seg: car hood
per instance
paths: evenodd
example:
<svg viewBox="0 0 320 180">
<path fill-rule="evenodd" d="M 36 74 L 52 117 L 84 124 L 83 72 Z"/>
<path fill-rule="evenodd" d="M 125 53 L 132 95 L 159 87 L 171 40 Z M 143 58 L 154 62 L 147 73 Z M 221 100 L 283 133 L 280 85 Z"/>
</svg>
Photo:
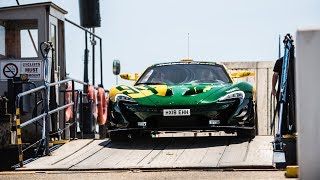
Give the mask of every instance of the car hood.
<svg viewBox="0 0 320 180">
<path fill-rule="evenodd" d="M 224 91 L 230 88 L 231 84 L 225 83 L 223 84 L 186 84 L 180 85 L 182 84 L 176 85 L 138 85 L 133 87 L 121 85 L 111 89 L 110 92 L 110 97 L 111 101 L 115 101 L 115 96 L 120 93 L 128 95 L 136 101 L 141 105 L 150 106 L 189 106 L 196 105 L 200 104 L 203 100 L 212 94 L 217 93 L 214 97 L 218 97 L 210 100 L 214 101 L 226 93 Z"/>
</svg>

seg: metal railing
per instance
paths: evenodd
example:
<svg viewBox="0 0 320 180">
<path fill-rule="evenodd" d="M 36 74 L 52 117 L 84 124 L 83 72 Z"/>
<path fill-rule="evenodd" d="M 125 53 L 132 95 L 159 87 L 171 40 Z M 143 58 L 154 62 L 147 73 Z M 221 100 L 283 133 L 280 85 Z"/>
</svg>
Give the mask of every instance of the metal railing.
<svg viewBox="0 0 320 180">
<path fill-rule="evenodd" d="M 49 104 L 49 95 L 50 87 L 71 82 L 72 90 L 67 92 L 72 92 L 72 100 L 76 99 L 75 98 L 75 82 L 87 86 L 91 84 L 70 78 L 64 80 L 52 83 L 44 83 L 46 84 L 35 88 L 21 93 L 16 96 L 16 111 L 15 115 L 16 125 L 16 131 L 18 148 L 19 158 L 19 163 L 20 167 L 23 167 L 23 153 L 24 151 L 22 145 L 22 133 L 21 129 L 24 128 L 33 123 L 42 120 L 43 124 L 42 129 L 42 135 L 40 140 L 25 149 L 25 150 L 38 143 L 41 141 L 45 143 L 44 148 L 45 146 L 45 155 L 49 155 L 49 145 L 50 115 L 51 115 L 67 108 L 73 105 L 72 112 L 74 116 L 71 119 L 70 125 L 67 128 L 71 127 L 71 130 L 73 127 L 76 134 L 76 111 L 75 105 L 78 103 L 70 101 L 70 103 L 61 106 L 54 109 L 50 109 Z M 44 112 L 41 114 L 28 120 L 21 124 L 20 102 L 22 97 L 28 95 L 39 92 L 40 90 L 44 94 L 43 98 L 44 108 Z M 82 95 L 80 98 L 80 102 L 82 102 Z M 92 86 L 96 89 L 99 87 Z M 63 131 L 62 129 L 58 131 Z"/>
</svg>

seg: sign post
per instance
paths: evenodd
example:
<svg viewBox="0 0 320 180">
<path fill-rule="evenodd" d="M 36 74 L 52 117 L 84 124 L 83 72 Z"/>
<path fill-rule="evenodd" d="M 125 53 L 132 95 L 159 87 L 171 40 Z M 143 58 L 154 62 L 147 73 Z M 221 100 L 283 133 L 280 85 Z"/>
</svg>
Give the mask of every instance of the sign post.
<svg viewBox="0 0 320 180">
<path fill-rule="evenodd" d="M 120 60 L 114 60 L 113 63 L 113 74 L 116 75 L 116 85 L 118 85 L 118 76 L 120 73 Z"/>
</svg>

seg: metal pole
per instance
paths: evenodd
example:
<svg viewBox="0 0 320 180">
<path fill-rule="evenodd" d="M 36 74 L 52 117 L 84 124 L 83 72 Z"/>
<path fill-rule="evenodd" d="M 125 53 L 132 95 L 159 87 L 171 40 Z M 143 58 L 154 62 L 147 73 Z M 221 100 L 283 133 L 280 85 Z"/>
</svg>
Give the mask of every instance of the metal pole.
<svg viewBox="0 0 320 180">
<path fill-rule="evenodd" d="M 278 129 L 277 134 L 280 139 L 282 136 L 281 130 L 282 128 L 282 121 L 283 107 L 283 103 L 280 104 L 279 114 L 278 125 Z"/>
<path fill-rule="evenodd" d="M 45 86 L 44 93 L 43 101 L 44 105 L 44 109 L 46 114 L 43 126 L 43 131 L 42 133 L 45 138 L 45 155 L 49 155 L 49 140 L 50 122 L 50 116 L 48 112 L 49 112 L 50 108 L 49 104 L 50 90 L 50 78 L 49 74 L 50 74 L 48 67 L 49 65 L 48 54 L 46 54 L 44 61 L 44 75 L 45 77 L 44 88 Z M 46 52 L 49 53 L 49 52 L 50 51 Z"/>
<path fill-rule="evenodd" d="M 77 130 L 76 132 L 77 127 L 76 120 L 76 115 L 75 106 L 76 102 L 74 102 L 72 110 L 73 116 L 73 118 L 71 119 L 72 123 L 71 121 L 72 126 L 70 128 L 70 138 L 74 139 L 76 138 L 76 134 Z M 76 100 L 75 99 L 74 91 L 75 87 L 73 79 L 71 82 L 72 84 L 72 101 Z"/>
<path fill-rule="evenodd" d="M 278 131 L 277 135 L 280 139 L 282 136 L 281 129 L 283 128 L 282 126 L 283 116 L 282 118 L 283 113 L 284 103 L 286 103 L 287 99 L 286 101 L 287 92 L 288 70 L 290 55 L 290 50 L 292 46 L 292 42 L 291 35 L 287 34 L 285 37 L 284 42 L 284 48 L 285 48 L 283 60 L 282 69 L 282 74 L 280 82 L 280 94 L 279 99 L 280 105 L 278 125 Z M 286 106 L 285 108 L 287 108 Z"/>
<path fill-rule="evenodd" d="M 17 139 L 18 149 L 19 157 L 19 161 L 20 167 L 23 167 L 23 159 L 22 142 L 21 136 L 20 119 L 20 113 L 19 102 L 20 104 L 19 99 L 20 99 L 19 97 L 17 101 L 16 116 L 16 126 L 17 130 L 16 131 Z"/>
<path fill-rule="evenodd" d="M 85 45 L 84 60 L 84 82 L 88 83 L 89 82 L 88 77 L 88 53 L 89 49 L 88 51 L 87 38 L 87 32 L 85 32 Z M 84 92 L 87 92 L 87 87 L 88 86 L 84 85 Z"/>
<path fill-rule="evenodd" d="M 116 85 L 118 85 L 118 75 L 114 75 L 116 76 Z"/>
<path fill-rule="evenodd" d="M 92 48 L 92 84 L 95 85 L 95 47 L 96 43 L 95 38 L 96 37 L 92 36 L 92 42 L 91 40 Z M 95 28 L 92 28 L 92 32 L 95 33 Z"/>
<path fill-rule="evenodd" d="M 80 102 L 78 103 L 80 103 L 79 107 L 80 105 L 79 118 L 80 116 L 81 127 L 80 125 L 81 131 L 81 137 L 83 140 L 83 131 L 84 125 L 83 127 L 84 122 L 83 117 L 83 93 L 84 92 L 80 91 Z"/>
<path fill-rule="evenodd" d="M 101 83 L 102 87 L 103 85 L 103 69 L 102 54 L 102 39 L 100 39 L 100 69 Z"/>
<path fill-rule="evenodd" d="M 46 88 L 45 90 L 45 94 L 43 102 L 44 102 L 44 107 L 45 111 L 47 114 L 45 118 L 45 122 L 44 120 L 45 125 L 43 125 L 45 132 L 43 132 L 45 135 L 46 140 L 45 143 L 45 155 L 49 155 L 50 151 L 49 153 L 49 137 L 50 125 L 49 121 L 50 123 L 49 106 L 49 98 L 48 98 L 50 95 L 50 87 L 48 82 L 46 80 L 45 84 Z"/>
</svg>

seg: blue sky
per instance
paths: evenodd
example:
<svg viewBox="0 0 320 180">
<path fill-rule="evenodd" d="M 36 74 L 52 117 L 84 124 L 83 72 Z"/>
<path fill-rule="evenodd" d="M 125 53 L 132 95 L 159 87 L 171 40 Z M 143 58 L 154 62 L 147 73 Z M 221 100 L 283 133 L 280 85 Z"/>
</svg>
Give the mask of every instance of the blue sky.
<svg viewBox="0 0 320 180">
<path fill-rule="evenodd" d="M 104 0 L 100 0 L 101 27 L 96 29 L 96 34 L 103 38 L 103 55 L 104 85 L 107 89 L 116 84 L 115 78 L 112 72 L 112 61 L 117 58 L 122 62 L 121 73 L 140 73 L 148 66 L 155 63 L 180 60 L 188 57 L 188 32 L 190 35 L 190 57 L 196 60 L 215 61 L 274 61 L 278 56 L 278 38 L 279 34 L 283 37 L 286 33 L 290 33 L 295 37 L 296 30 L 300 27 L 319 26 L 320 22 L 319 0 L 233 0 Z M 67 69 L 70 76 L 79 79 L 83 80 L 83 65 L 84 33 L 68 24 L 66 25 Z M 67 18 L 79 24 L 79 17 L 78 0 L 53 0 L 53 2 L 68 11 Z M 16 0 L 0 0 L 0 7 L 15 5 Z M 33 0 L 19 0 L 21 4 L 45 1 Z M 96 74 L 96 82 L 99 82 L 100 75 Z M 96 64 L 96 71 L 100 69 L 100 64 Z M 126 83 L 123 79 L 119 83 Z"/>
</svg>

